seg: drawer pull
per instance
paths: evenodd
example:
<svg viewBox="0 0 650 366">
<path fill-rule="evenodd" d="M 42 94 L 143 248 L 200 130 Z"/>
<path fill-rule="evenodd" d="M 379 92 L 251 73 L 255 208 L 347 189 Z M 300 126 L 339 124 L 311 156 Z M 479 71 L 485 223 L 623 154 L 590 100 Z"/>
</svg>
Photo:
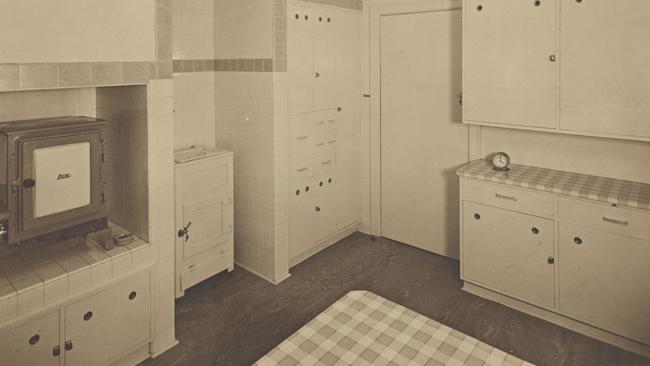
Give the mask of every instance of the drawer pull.
<svg viewBox="0 0 650 366">
<path fill-rule="evenodd" d="M 481 218 L 480 214 L 476 213 L 472 216 L 477 220 L 480 220 Z"/>
<path fill-rule="evenodd" d="M 324 143 L 319 143 L 315 145 L 319 146 L 323 146 L 326 144 Z"/>
<path fill-rule="evenodd" d="M 610 223 L 621 225 L 629 225 L 629 223 L 628 221 L 615 219 L 604 216 L 602 218 L 603 221 Z"/>
<path fill-rule="evenodd" d="M 29 339 L 29 344 L 32 345 L 36 345 L 40 340 L 40 335 L 37 334 L 33 336 Z"/>
<path fill-rule="evenodd" d="M 535 227 L 534 226 L 531 230 L 533 234 L 537 235 L 538 233 L 539 235 L 539 229 Z"/>
<path fill-rule="evenodd" d="M 327 160 L 322 162 L 321 161 L 321 165 L 327 165 L 331 163 L 333 161 L 331 160 Z"/>
<path fill-rule="evenodd" d="M 308 139 L 308 136 L 301 136 L 296 138 L 298 139 L 296 140 L 304 140 Z"/>
<path fill-rule="evenodd" d="M 61 346 L 57 345 L 53 347 L 52 352 L 53 357 L 57 357 L 60 356 L 60 347 Z"/>
<path fill-rule="evenodd" d="M 515 201 L 517 201 L 516 197 L 512 196 L 503 195 L 498 193 L 495 193 L 495 197 L 497 198 L 509 200 L 517 202 Z"/>
<path fill-rule="evenodd" d="M 554 264 L 555 262 L 555 261 L 554 257 L 550 256 L 547 259 L 547 263 L 550 264 Z"/>
<path fill-rule="evenodd" d="M 67 351 L 69 351 L 73 349 L 73 344 L 71 340 L 67 340 L 66 342 L 65 340 L 64 349 Z"/>
<path fill-rule="evenodd" d="M 84 321 L 89 321 L 93 316 L 93 312 L 91 311 L 89 311 L 85 313 L 83 317 Z"/>
<path fill-rule="evenodd" d="M 134 300 L 136 298 L 137 294 L 135 291 L 134 291 L 130 293 L 128 297 L 129 299 L 130 300 Z"/>
<path fill-rule="evenodd" d="M 308 167 L 304 167 L 304 168 L 297 169 L 297 172 L 303 172 L 308 170 L 309 169 Z"/>
<path fill-rule="evenodd" d="M 583 240 L 579 237 L 575 237 L 574 240 L 575 244 L 581 245 L 583 242 Z"/>
</svg>

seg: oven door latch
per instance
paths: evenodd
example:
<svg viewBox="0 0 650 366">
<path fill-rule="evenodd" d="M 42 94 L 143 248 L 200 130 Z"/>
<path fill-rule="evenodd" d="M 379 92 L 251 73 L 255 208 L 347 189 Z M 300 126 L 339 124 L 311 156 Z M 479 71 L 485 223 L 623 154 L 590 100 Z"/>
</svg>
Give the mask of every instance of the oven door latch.
<svg viewBox="0 0 650 366">
<path fill-rule="evenodd" d="M 188 241 L 189 239 L 189 229 L 192 223 L 190 220 L 187 225 L 186 225 L 181 229 L 179 229 L 177 234 L 179 238 L 183 238 L 184 236 L 185 241 Z"/>
</svg>

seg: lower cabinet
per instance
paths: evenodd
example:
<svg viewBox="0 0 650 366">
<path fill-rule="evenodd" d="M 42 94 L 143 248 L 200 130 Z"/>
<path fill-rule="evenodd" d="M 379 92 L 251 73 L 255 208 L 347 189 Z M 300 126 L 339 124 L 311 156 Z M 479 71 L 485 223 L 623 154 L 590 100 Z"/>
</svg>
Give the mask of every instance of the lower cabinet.
<svg viewBox="0 0 650 366">
<path fill-rule="evenodd" d="M 21 325 L 0 332 L 0 364 L 4 365 L 25 366 L 54 366 L 60 364 L 60 354 L 62 350 L 60 344 L 59 324 L 60 320 L 59 312 L 58 310 L 51 313 Z"/>
<path fill-rule="evenodd" d="M 512 297 L 552 309 L 555 303 L 554 288 L 554 229 L 553 220 L 538 217 L 465 201 L 463 205 L 463 244 L 461 262 L 463 279 L 467 279 Z"/>
<path fill-rule="evenodd" d="M 102 366 L 117 360 L 151 340 L 151 272 L 147 270 L 127 278 L 111 287 L 29 321 L 0 331 L 0 365 L 23 366 Z M 63 330 L 62 327 L 62 316 L 66 316 Z"/>
<path fill-rule="evenodd" d="M 100 365 L 123 356 L 126 351 L 149 340 L 150 336 L 150 274 L 145 272 L 129 280 L 66 307 L 65 338 L 63 346 L 65 352 L 66 366 L 81 366 Z"/>
<path fill-rule="evenodd" d="M 564 314 L 646 344 L 650 344 L 650 242 L 607 232 L 583 226 L 560 222 L 559 237 L 559 290 L 560 294 L 559 309 Z"/>
</svg>

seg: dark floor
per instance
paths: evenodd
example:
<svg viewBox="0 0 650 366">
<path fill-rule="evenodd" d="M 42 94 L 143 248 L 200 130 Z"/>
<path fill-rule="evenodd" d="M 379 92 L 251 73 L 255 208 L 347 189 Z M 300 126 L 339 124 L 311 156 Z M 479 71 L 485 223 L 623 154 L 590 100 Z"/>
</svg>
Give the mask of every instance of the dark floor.
<svg viewBox="0 0 650 366">
<path fill-rule="evenodd" d="M 371 291 L 505 351 L 540 366 L 581 365 L 650 366 L 650 360 L 608 345 L 467 293 L 460 289 L 458 262 L 385 239 L 372 240 L 369 236 L 357 233 L 330 247 L 292 269 L 290 278 L 276 287 L 238 267 L 234 272 L 221 274 L 190 289 L 176 304 L 176 334 L 180 344 L 154 360 L 145 361 L 142 365 L 250 365 L 349 291 L 362 289 Z"/>
</svg>

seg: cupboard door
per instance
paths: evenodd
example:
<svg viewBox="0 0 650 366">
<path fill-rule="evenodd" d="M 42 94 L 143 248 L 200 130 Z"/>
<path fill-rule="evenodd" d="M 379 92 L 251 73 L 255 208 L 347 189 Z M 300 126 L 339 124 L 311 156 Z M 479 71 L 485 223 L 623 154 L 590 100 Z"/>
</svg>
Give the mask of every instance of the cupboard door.
<svg viewBox="0 0 650 366">
<path fill-rule="evenodd" d="M 360 149 L 361 91 L 361 59 L 360 16 L 359 12 L 339 11 L 336 17 L 336 27 L 337 39 L 341 40 L 337 48 L 336 85 L 340 100 L 340 110 L 336 114 L 336 168 L 338 209 L 338 229 L 342 229 L 361 220 L 361 183 Z"/>
<path fill-rule="evenodd" d="M 650 49 L 647 45 L 650 34 L 650 2 L 646 0 L 603 0 L 601 1 L 561 1 L 561 20 L 561 129 L 576 131 L 621 135 L 650 137 L 650 125 L 647 121 L 650 113 Z"/>
<path fill-rule="evenodd" d="M 336 194 L 337 194 L 335 177 L 331 174 L 326 174 L 329 172 L 333 172 L 333 169 L 321 175 L 316 181 L 315 224 L 314 232 L 316 241 L 321 240 L 336 232 L 337 220 L 337 203 Z"/>
<path fill-rule="evenodd" d="M 464 4 L 463 67 L 463 88 L 464 120 L 468 122 L 489 123 L 546 128 L 556 128 L 556 107 L 558 63 L 551 60 L 557 60 L 556 31 L 556 1 L 542 0 L 537 7 L 535 1 L 507 0 L 466 0 Z"/>
<path fill-rule="evenodd" d="M 314 105 L 314 38 L 312 10 L 310 8 L 289 3 L 288 8 L 287 33 L 287 64 L 288 112 L 291 114 L 313 111 Z"/>
<path fill-rule="evenodd" d="M 461 270 L 463 279 L 486 287 L 517 299 L 550 309 L 555 306 L 554 283 L 554 224 L 551 220 L 463 201 Z"/>
<path fill-rule="evenodd" d="M 338 26 L 338 20 L 337 13 L 327 9 L 320 8 L 312 10 L 314 25 L 314 53 L 313 57 L 314 63 L 314 110 L 323 110 L 336 108 L 338 104 L 338 95 L 336 87 L 336 72 L 337 42 L 346 42 L 346 39 L 337 39 L 336 27 Z"/>
<path fill-rule="evenodd" d="M 581 226 L 561 222 L 559 232 L 559 308 L 563 314 L 646 344 L 650 344 L 650 318 L 647 313 L 650 308 L 650 242 L 634 239 Z"/>
<path fill-rule="evenodd" d="M 230 238 L 230 234 L 232 231 L 232 214 L 228 211 L 233 202 L 226 192 L 214 192 L 214 194 L 204 197 L 200 200 L 190 201 L 183 201 L 183 216 L 182 225 L 189 225 L 187 239 L 183 238 L 178 238 L 183 248 L 183 258 L 186 259 L 193 257 L 219 245 L 226 243 Z M 225 190 L 224 186 L 217 188 L 217 190 Z"/>
<path fill-rule="evenodd" d="M 56 311 L 23 325 L 2 331 L 0 331 L 0 354 L 2 358 L 0 364 L 6 365 L 25 366 L 52 366 L 59 365 L 61 348 L 60 349 L 59 326 L 59 312 Z"/>
<path fill-rule="evenodd" d="M 294 258 L 311 248 L 315 240 L 314 227 L 315 188 L 312 180 L 305 180 L 294 185 L 289 197 L 289 259 Z"/>
<path fill-rule="evenodd" d="M 119 358 L 135 347 L 141 345 L 150 339 L 150 272 L 144 272 L 108 289 L 66 307 L 66 343 L 65 350 L 66 366 L 87 366 L 102 365 L 108 362 Z"/>
</svg>

